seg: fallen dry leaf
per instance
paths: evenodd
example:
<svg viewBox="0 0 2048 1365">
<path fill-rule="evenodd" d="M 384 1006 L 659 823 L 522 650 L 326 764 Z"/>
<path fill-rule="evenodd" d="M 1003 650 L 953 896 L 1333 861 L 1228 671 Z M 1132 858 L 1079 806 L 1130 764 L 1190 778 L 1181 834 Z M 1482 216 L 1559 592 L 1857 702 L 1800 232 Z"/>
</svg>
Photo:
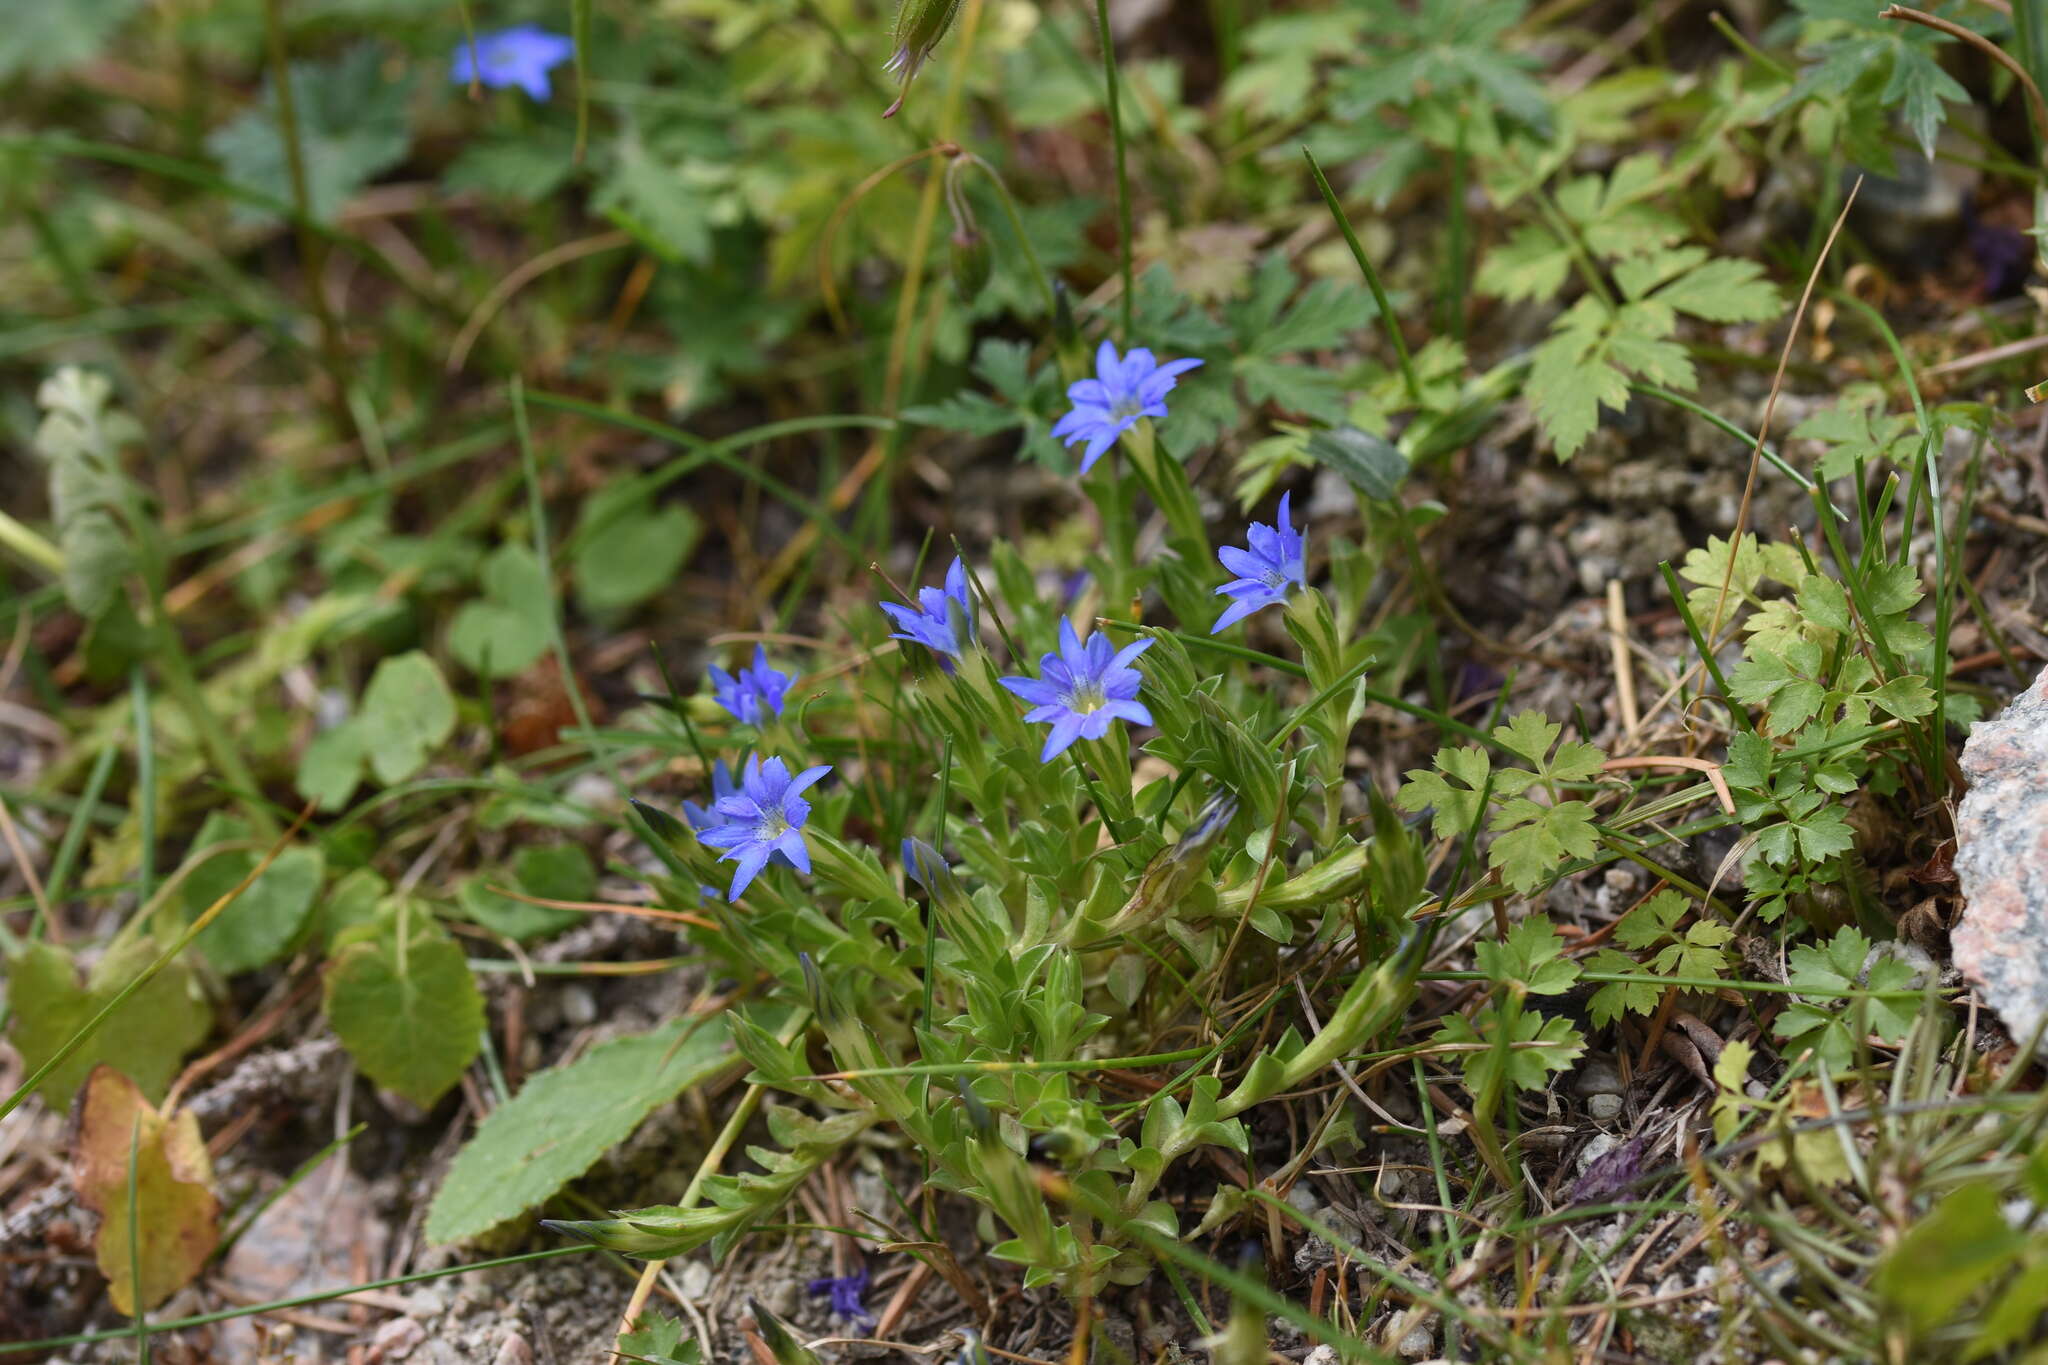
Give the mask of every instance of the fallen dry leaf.
<svg viewBox="0 0 2048 1365">
<path fill-rule="evenodd" d="M 95 1241 L 98 1265 L 110 1282 L 110 1295 L 117 1308 L 128 1314 L 155 1307 L 198 1274 L 218 1241 L 220 1205 L 212 1187 L 211 1164 L 194 1115 L 181 1111 L 166 1120 L 125 1075 L 102 1063 L 91 1072 L 78 1103 L 72 1149 L 72 1177 L 80 1202 L 101 1216 Z M 131 1224 L 140 1242 L 131 1246 Z M 131 1187 L 136 1208 L 131 1218 Z"/>
</svg>

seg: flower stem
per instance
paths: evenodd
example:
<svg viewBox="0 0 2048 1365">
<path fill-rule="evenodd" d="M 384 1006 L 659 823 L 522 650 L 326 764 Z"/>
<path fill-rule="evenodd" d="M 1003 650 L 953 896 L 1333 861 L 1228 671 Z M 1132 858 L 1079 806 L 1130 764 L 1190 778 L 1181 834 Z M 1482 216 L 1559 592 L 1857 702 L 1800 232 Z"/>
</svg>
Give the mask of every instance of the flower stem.
<svg viewBox="0 0 2048 1365">
<path fill-rule="evenodd" d="M 1118 199 L 1121 290 L 1120 309 L 1120 328 L 1123 345 L 1127 348 L 1132 342 L 1134 297 L 1132 212 L 1127 166 L 1126 138 L 1121 124 L 1119 85 L 1108 17 L 1107 0 L 1096 0 L 1097 33 L 1104 69 L 1106 104 L 1114 148 Z"/>
</svg>

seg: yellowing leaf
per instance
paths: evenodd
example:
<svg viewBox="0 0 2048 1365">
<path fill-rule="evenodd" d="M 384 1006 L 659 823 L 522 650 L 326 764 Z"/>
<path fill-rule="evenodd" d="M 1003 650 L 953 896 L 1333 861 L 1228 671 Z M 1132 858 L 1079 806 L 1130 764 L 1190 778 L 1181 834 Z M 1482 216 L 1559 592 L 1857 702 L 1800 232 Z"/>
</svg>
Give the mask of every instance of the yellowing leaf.
<svg viewBox="0 0 2048 1365">
<path fill-rule="evenodd" d="M 89 1076 L 79 1114 L 72 1156 L 72 1177 L 80 1202 L 101 1216 L 96 1243 L 97 1263 L 110 1282 L 110 1295 L 117 1308 L 131 1315 L 156 1306 L 192 1279 L 205 1264 L 218 1240 L 220 1204 L 212 1189 L 212 1167 L 195 1118 L 189 1111 L 166 1118 L 148 1103 L 134 1083 L 115 1069 L 101 1064 Z"/>
<path fill-rule="evenodd" d="M 111 1063 L 133 1077 L 145 1095 L 162 1095 L 186 1053 L 204 1039 L 211 1028 L 211 1011 L 189 967 L 174 960 L 109 1016 L 90 1039 L 45 1078 L 38 1091 L 55 1108 L 64 1108 L 97 1062 Z M 11 1037 L 30 1071 L 47 1061 L 162 951 L 154 939 L 144 936 L 115 946 L 96 964 L 85 984 L 79 984 L 70 953 L 47 943 L 34 943 L 6 963 L 12 1016 Z"/>
</svg>

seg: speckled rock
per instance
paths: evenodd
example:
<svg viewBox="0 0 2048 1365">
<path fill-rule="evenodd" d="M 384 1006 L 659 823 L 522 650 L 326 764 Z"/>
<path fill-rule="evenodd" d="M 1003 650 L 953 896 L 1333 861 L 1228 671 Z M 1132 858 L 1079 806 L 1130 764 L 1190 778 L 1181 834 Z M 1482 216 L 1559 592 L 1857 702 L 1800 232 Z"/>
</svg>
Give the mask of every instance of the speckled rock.
<svg viewBox="0 0 2048 1365">
<path fill-rule="evenodd" d="M 1974 727 L 1962 753 L 1961 768 L 1971 788 L 1958 810 L 1955 866 L 1967 907 L 1952 936 L 1954 961 L 2019 1041 L 2034 1037 L 2048 1011 L 2048 868 L 2048 670 L 1997 717 Z"/>
</svg>

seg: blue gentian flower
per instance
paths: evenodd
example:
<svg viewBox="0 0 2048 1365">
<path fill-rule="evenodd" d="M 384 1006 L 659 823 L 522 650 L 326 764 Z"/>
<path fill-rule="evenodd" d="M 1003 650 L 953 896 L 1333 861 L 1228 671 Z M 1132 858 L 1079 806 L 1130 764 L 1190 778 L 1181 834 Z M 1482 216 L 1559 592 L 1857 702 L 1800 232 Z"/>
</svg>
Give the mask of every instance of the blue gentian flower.
<svg viewBox="0 0 2048 1365">
<path fill-rule="evenodd" d="M 829 1296 L 831 1314 L 836 1318 L 845 1319 L 862 1334 L 873 1329 L 876 1320 L 863 1304 L 863 1296 L 869 1283 L 869 1273 L 863 1265 L 850 1275 L 837 1277 L 823 1277 L 810 1280 L 807 1287 L 812 1296 Z"/>
<path fill-rule="evenodd" d="M 574 40 L 532 25 L 520 25 L 461 44 L 455 52 L 450 77 L 459 84 L 475 80 L 491 88 L 517 87 L 537 101 L 546 101 L 552 92 L 549 71 L 574 56 Z"/>
<path fill-rule="evenodd" d="M 795 678 L 774 669 L 767 664 L 764 647 L 757 645 L 752 666 L 741 671 L 737 677 L 713 665 L 708 671 L 713 683 L 715 699 L 737 719 L 744 723 L 759 726 L 767 719 L 781 714 L 787 693 Z"/>
<path fill-rule="evenodd" d="M 740 794 L 740 789 L 724 759 L 716 759 L 711 773 L 712 801 L 707 807 L 688 800 L 681 802 L 681 811 L 686 821 L 700 836 L 708 831 L 733 823 L 733 818 L 719 810 L 720 802 Z M 769 862 L 786 866 L 795 865 L 785 853 L 776 851 Z M 708 894 L 715 894 L 715 888 L 705 888 Z"/>
<path fill-rule="evenodd" d="M 1234 599 L 1211 628 L 1213 635 L 1264 607 L 1284 602 L 1288 586 L 1305 586 L 1305 539 L 1290 523 L 1291 492 L 1282 496 L 1276 525 L 1252 522 L 1247 529 L 1249 550 L 1226 546 L 1218 551 L 1218 559 L 1236 578 L 1215 590 Z"/>
<path fill-rule="evenodd" d="M 738 793 L 717 799 L 712 810 L 726 822 L 698 833 L 702 843 L 724 850 L 720 860 L 734 860 L 738 865 L 726 898 L 736 902 L 752 879 L 779 853 L 798 871 L 808 874 L 812 868 L 802 830 L 811 810 L 799 794 L 831 771 L 830 765 L 814 766 L 793 777 L 780 757 L 762 761 L 757 755 L 749 757 L 743 771 Z"/>
<path fill-rule="evenodd" d="M 978 620 L 969 591 L 964 563 L 957 556 L 946 576 L 944 590 L 928 587 L 918 590 L 916 607 L 884 602 L 879 607 L 900 629 L 889 638 L 920 643 L 944 658 L 957 658 L 978 639 Z"/>
<path fill-rule="evenodd" d="M 1052 724 L 1040 760 L 1047 763 L 1078 740 L 1102 738 L 1119 717 L 1134 724 L 1153 725 L 1151 712 L 1136 698 L 1144 677 L 1128 665 L 1155 642 L 1150 637 L 1140 639 L 1113 653 L 1106 634 L 1091 634 L 1085 642 L 1078 638 L 1070 620 L 1061 620 L 1059 649 L 1042 657 L 1040 679 L 1009 675 L 998 680 L 1009 691 L 1034 705 L 1025 721 Z"/>
<path fill-rule="evenodd" d="M 1068 397 L 1076 406 L 1053 426 L 1050 434 L 1070 445 L 1086 440 L 1079 471 L 1085 474 L 1122 433 L 1134 427 L 1140 417 L 1167 417 L 1165 395 L 1176 386 L 1178 376 L 1205 363 L 1199 359 L 1179 359 L 1160 364 L 1148 348 L 1135 348 L 1121 358 L 1113 344 L 1105 338 L 1097 349 L 1095 378 L 1079 380 L 1069 386 Z"/>
</svg>

